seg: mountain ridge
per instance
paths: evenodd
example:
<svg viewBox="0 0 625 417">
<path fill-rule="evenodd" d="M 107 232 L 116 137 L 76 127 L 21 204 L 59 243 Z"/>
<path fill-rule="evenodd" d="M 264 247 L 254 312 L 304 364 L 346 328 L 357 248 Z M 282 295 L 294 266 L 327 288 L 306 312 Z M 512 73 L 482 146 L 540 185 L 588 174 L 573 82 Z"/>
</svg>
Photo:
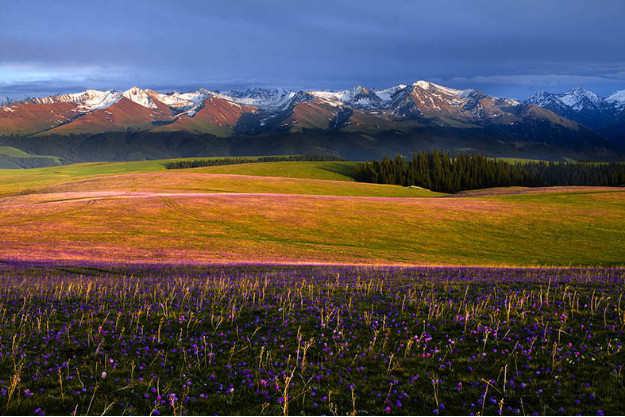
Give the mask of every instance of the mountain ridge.
<svg viewBox="0 0 625 417">
<path fill-rule="evenodd" d="M 29 137 L 66 144 L 73 141 L 62 139 L 78 136 L 92 139 L 74 148 L 113 146 L 93 139 L 107 134 L 125 135 L 147 146 L 143 139 L 137 140 L 138 134 L 160 139 L 187 134 L 194 146 L 184 145 L 189 152 L 192 148 L 205 156 L 220 156 L 215 152 L 258 152 L 279 154 L 308 151 L 339 154 L 346 157 L 367 158 L 444 146 L 449 150 L 471 150 L 501 156 L 559 159 L 618 159 L 623 156 L 605 139 L 581 124 L 550 110 L 528 102 L 489 96 L 473 89 L 459 90 L 421 80 L 408 85 L 403 84 L 380 90 L 358 85 L 351 89 L 338 91 L 302 90 L 297 92 L 282 88 L 251 88 L 245 91 L 214 92 L 204 89 L 183 93 L 172 91 L 165 93 L 134 87 L 123 92 L 90 90 L 13 102 L 0 108 L 0 137 L 15 146 L 35 143 L 24 139 Z M 162 144 L 165 148 L 155 152 L 133 148 L 133 156 L 146 158 L 188 155 Z M 71 161 L 82 161 L 86 156 L 57 151 L 63 155 L 47 152 Z M 101 154 L 123 158 L 123 154 L 105 151 Z M 576 94 L 597 101 L 592 96 L 580 90 Z M 96 154 L 94 150 L 85 151 L 91 161 Z M 122 141 L 115 146 L 130 146 Z M 304 143 L 307 136 L 312 143 Z"/>
<path fill-rule="evenodd" d="M 541 89 L 524 102 L 542 107 L 562 116 L 575 121 L 594 130 L 598 133 L 621 146 L 625 146 L 625 90 L 616 91 L 607 97 L 601 97 L 593 92 L 580 87 L 576 87 L 565 93 L 549 93 Z"/>
</svg>

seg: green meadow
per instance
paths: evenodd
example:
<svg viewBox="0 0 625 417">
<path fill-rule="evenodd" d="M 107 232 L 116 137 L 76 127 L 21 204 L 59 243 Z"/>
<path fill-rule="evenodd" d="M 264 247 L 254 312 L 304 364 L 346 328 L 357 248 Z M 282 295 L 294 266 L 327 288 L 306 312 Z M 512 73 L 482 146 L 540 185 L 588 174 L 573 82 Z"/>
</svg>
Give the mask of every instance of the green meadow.
<svg viewBox="0 0 625 417">
<path fill-rule="evenodd" d="M 170 160 L 81 164 L 37 169 L 0 171 L 0 260 L 46 260 L 127 263 L 286 263 L 519 266 L 625 266 L 625 190 L 621 188 L 579 187 L 532 189 L 518 187 L 473 191 L 451 195 L 392 185 L 356 183 L 351 176 L 354 162 L 271 162 L 170 170 L 164 168 Z"/>
<path fill-rule="evenodd" d="M 9 192 L 40 185 L 51 185 L 75 180 L 129 173 L 140 173 L 158 171 L 165 171 L 168 163 L 184 160 L 185 159 L 167 159 L 165 160 L 135 161 L 129 162 L 105 162 L 83 163 L 25 170 L 13 169 L 0 169 L 1 187 L 3 192 Z M 219 173 L 302 178 L 353 181 L 351 175 L 355 162 L 275 162 L 219 166 L 188 169 L 183 171 L 194 172 Z M 22 152 L 17 149 L 8 147 L 1 147 L 0 151 L 9 154 L 12 148 L 17 152 Z M 206 159 L 218 159 L 216 158 L 202 158 Z M 192 160 L 196 158 L 188 158 Z"/>
<path fill-rule="evenodd" d="M 30 154 L 20 149 L 14 147 L 8 146 L 0 146 L 0 155 L 16 158 L 48 158 L 53 159 L 56 163 L 60 163 L 60 158 L 53 156 L 48 156 L 36 155 Z"/>
</svg>

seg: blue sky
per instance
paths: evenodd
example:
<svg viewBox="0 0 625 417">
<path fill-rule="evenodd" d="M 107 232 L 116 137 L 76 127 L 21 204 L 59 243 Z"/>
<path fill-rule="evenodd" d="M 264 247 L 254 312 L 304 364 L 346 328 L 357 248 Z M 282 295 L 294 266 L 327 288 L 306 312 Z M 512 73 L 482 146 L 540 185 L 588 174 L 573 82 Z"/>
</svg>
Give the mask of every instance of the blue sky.
<svg viewBox="0 0 625 417">
<path fill-rule="evenodd" d="M 88 88 L 124 90 L 134 85 L 144 88 L 185 91 L 202 87 L 217 90 L 255 86 L 283 86 L 295 89 L 347 89 L 359 84 L 379 89 L 423 79 L 458 88 L 476 88 L 491 95 L 525 99 L 539 88 L 558 93 L 580 85 L 604 96 L 625 88 L 625 0 L 442 0 L 438 1 L 392 0 L 377 1 L 355 0 L 334 1 L 262 0 L 176 0 L 0 0 L 0 94 L 15 98 L 84 90 Z"/>
</svg>

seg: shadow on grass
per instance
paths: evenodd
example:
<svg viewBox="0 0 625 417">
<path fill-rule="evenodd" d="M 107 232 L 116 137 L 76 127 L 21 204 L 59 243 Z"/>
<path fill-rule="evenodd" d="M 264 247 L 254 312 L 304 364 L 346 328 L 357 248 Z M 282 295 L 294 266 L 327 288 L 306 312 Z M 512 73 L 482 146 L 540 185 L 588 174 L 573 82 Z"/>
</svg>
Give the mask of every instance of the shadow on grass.
<svg viewBox="0 0 625 417">
<path fill-rule="evenodd" d="M 355 169 L 353 165 L 348 165 L 338 162 L 330 162 L 319 168 L 320 169 L 337 174 L 342 175 L 349 177 L 353 179 L 354 177 Z"/>
</svg>

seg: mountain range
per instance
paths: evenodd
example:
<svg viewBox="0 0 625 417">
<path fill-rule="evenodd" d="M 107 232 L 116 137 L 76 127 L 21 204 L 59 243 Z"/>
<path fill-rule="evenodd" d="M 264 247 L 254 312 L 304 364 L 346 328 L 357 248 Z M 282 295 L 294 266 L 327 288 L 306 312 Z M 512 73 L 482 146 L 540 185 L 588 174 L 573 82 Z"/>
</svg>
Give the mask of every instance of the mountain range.
<svg viewBox="0 0 625 417">
<path fill-rule="evenodd" d="M 605 98 L 600 97 L 591 91 L 578 87 L 566 93 L 550 93 L 540 90 L 524 102 L 539 106 L 586 126 L 614 142 L 625 147 L 625 90 L 618 91 Z"/>
<path fill-rule="evenodd" d="M 349 159 L 367 159 L 398 154 L 410 155 L 417 150 L 440 148 L 456 151 L 476 151 L 492 156 L 564 160 L 571 159 L 615 160 L 623 158 L 623 150 L 598 133 L 619 123 L 603 122 L 594 125 L 587 120 L 616 120 L 625 108 L 624 91 L 604 99 L 578 88 L 566 94 L 537 93 L 525 102 L 488 96 L 476 90 L 457 90 L 425 81 L 418 81 L 409 85 L 399 85 L 383 90 L 370 89 L 360 85 L 345 91 L 291 91 L 284 89 L 251 88 L 245 91 L 214 92 L 204 89 L 185 93 L 173 92 L 163 93 L 135 87 L 123 92 L 94 90 L 16 101 L 0 98 L 0 147 L 18 149 L 25 160 L 0 153 L 0 166 L 28 166 L 53 163 L 40 155 L 47 155 L 63 162 L 145 159 L 198 156 L 318 153 L 339 155 Z M 36 160 L 22 155 L 40 156 Z"/>
</svg>

